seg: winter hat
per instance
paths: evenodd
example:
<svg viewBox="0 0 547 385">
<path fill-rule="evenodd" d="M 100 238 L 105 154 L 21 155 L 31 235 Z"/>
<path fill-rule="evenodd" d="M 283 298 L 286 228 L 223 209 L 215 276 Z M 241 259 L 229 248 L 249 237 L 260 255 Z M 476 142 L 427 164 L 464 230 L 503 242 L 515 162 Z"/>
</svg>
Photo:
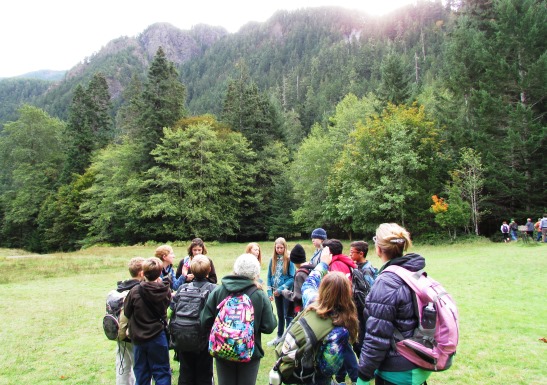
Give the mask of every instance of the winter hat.
<svg viewBox="0 0 547 385">
<path fill-rule="evenodd" d="M 327 239 L 327 235 L 326 231 L 322 228 L 317 228 L 312 231 L 311 238 L 314 239 L 314 238 L 323 240 Z"/>
<path fill-rule="evenodd" d="M 304 249 L 300 244 L 296 244 L 290 253 L 290 261 L 295 264 L 300 264 L 306 262 L 306 254 Z"/>
<path fill-rule="evenodd" d="M 257 278 L 260 272 L 260 265 L 257 259 L 257 257 L 252 254 L 247 253 L 239 256 L 236 260 L 234 264 L 234 274 L 239 276 L 243 276 L 253 280 Z"/>
</svg>

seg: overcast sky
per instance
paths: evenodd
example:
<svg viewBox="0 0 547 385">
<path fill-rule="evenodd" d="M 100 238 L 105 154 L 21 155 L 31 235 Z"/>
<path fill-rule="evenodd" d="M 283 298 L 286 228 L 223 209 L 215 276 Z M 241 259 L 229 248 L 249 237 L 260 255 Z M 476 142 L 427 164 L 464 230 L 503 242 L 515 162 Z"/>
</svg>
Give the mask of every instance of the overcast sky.
<svg viewBox="0 0 547 385">
<path fill-rule="evenodd" d="M 68 70 L 87 57 L 98 51 L 111 40 L 123 36 L 135 36 L 142 32 L 150 25 L 157 22 L 167 22 L 181 29 L 190 29 L 193 25 L 202 23 L 217 26 L 223 26 L 230 32 L 237 32 L 241 26 L 251 21 L 264 22 L 279 9 L 292 10 L 302 8 L 330 5 L 336 5 L 351 9 L 358 9 L 373 15 L 381 15 L 409 3 L 415 3 L 415 0 L 234 0 L 157 0 L 144 2 L 132 0 L 89 0 L 85 1 L 71 0 L 7 0 L 0 5 L 0 37 L 2 57 L 0 61 L 0 77 L 15 76 L 42 69 L 59 70 Z"/>
</svg>

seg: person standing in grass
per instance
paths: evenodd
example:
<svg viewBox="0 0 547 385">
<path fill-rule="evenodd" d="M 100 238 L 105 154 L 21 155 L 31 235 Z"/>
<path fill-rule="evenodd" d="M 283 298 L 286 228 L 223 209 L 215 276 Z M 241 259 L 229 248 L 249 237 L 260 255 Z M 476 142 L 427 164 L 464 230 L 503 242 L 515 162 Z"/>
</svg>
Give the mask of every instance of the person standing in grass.
<svg viewBox="0 0 547 385">
<path fill-rule="evenodd" d="M 213 357 L 209 354 L 208 347 L 208 334 L 204 333 L 202 341 L 193 341 L 192 345 L 196 351 L 191 351 L 186 346 L 186 350 L 176 349 L 177 356 L 180 363 L 178 385 L 211 385 L 213 381 Z M 178 290 L 173 299 L 170 307 L 176 312 L 177 303 L 188 299 L 185 295 L 187 289 L 199 289 L 201 292 L 210 294 L 216 288 L 216 284 L 211 283 L 206 279 L 211 270 L 210 259 L 203 255 L 197 255 L 192 259 L 191 266 L 194 276 L 192 282 L 183 284 Z"/>
<path fill-rule="evenodd" d="M 423 384 L 429 377 L 431 372 L 418 367 L 398 353 L 393 342 L 395 329 L 399 331 L 405 338 L 410 338 L 413 334 L 414 330 L 419 324 L 418 316 L 414 310 L 413 293 L 409 286 L 395 273 L 383 271 L 390 265 L 397 265 L 413 272 L 421 270 L 425 267 L 425 259 L 420 255 L 411 253 L 402 254 L 412 245 L 409 232 L 398 224 L 392 223 L 383 223 L 376 229 L 376 234 L 373 238 L 377 254 L 383 264 L 367 298 L 364 313 L 365 325 L 365 335 L 359 361 L 359 377 L 356 385 L 368 385 L 370 380 L 375 379 L 374 385 L 414 385 Z"/>
<path fill-rule="evenodd" d="M 540 227 L 542 235 L 543 242 L 547 242 L 547 213 L 543 215 L 543 217 L 540 222 Z"/>
<path fill-rule="evenodd" d="M 511 219 L 511 221 L 509 225 L 510 229 L 510 234 L 512 242 L 513 241 L 518 241 L 518 226 L 517 222 L 513 219 Z"/>
<path fill-rule="evenodd" d="M 254 242 L 252 242 L 247 245 L 245 249 L 245 253 L 251 254 L 256 256 L 258 261 L 261 266 L 262 264 L 262 256 L 261 249 L 258 243 Z"/>
<path fill-rule="evenodd" d="M 135 385 L 135 377 L 133 369 L 134 359 L 133 346 L 128 334 L 128 320 L 125 316 L 122 309 L 119 322 L 118 339 L 116 354 L 116 385 Z M 145 259 L 141 257 L 135 257 L 130 260 L 128 267 L 131 279 L 118 282 L 116 290 L 120 293 L 124 293 L 127 295 L 132 288 L 140 283 L 143 279 L 142 265 Z"/>
<path fill-rule="evenodd" d="M 533 240 L 534 228 L 534 223 L 533 223 L 531 218 L 527 218 L 526 229 L 527 236 L 532 240 Z"/>
<path fill-rule="evenodd" d="M 543 218 L 538 218 L 537 222 L 534 225 L 534 227 L 537 233 L 536 237 L 536 241 L 539 242 L 540 242 L 542 235 L 541 229 L 540 227 L 541 219 Z"/>
<path fill-rule="evenodd" d="M 314 267 L 310 264 L 306 264 L 306 254 L 304 249 L 300 244 L 296 244 L 290 252 L 290 261 L 294 264 L 296 272 L 294 278 L 293 290 L 287 289 L 282 290 L 282 295 L 287 299 L 293 303 L 293 316 L 302 310 L 302 296 L 301 289 L 310 272 Z M 301 268 L 304 264 L 305 266 Z"/>
<path fill-rule="evenodd" d="M 177 279 L 182 275 L 185 276 L 185 282 L 191 282 L 194 277 L 190 265 L 192 260 L 194 256 L 199 255 L 207 255 L 207 249 L 204 242 L 201 238 L 194 238 L 188 248 L 188 255 L 180 261 L 175 275 Z M 212 283 L 217 283 L 217 276 L 215 268 L 212 259 L 208 257 L 210 261 L 211 265 L 211 270 L 209 276 L 208 274 L 207 280 Z"/>
<path fill-rule="evenodd" d="M 326 231 L 322 228 L 317 228 L 312 231 L 311 236 L 312 243 L 316 249 L 311 258 L 310 263 L 315 266 L 320 262 L 323 245 L 323 241 L 327 240 L 327 235 Z"/>
<path fill-rule="evenodd" d="M 161 277 L 164 281 L 169 283 L 170 288 L 173 290 L 177 290 L 185 281 L 185 277 L 175 278 L 175 271 L 173 267 L 173 263 L 175 256 L 174 251 L 172 247 L 168 245 L 160 245 L 155 251 L 155 257 L 162 261 L 162 266 Z"/>
<path fill-rule="evenodd" d="M 351 283 L 345 274 L 331 269 L 333 255 L 328 246 L 324 245 L 321 257 L 321 261 L 310 273 L 302 287 L 303 307 L 302 315 L 304 319 L 311 316 L 315 316 L 325 320 L 331 320 L 334 327 L 324 339 L 315 358 L 317 370 L 311 384 L 318 385 L 331 385 L 332 376 L 341 372 L 349 357 L 356 358 L 351 345 L 357 339 L 358 327 L 357 311 L 352 296 Z M 332 384 L 339 383 L 333 381 Z"/>
<path fill-rule="evenodd" d="M 262 333 L 269 334 L 275 330 L 276 322 L 271 303 L 263 290 L 259 289 L 256 281 L 260 272 L 260 265 L 253 254 L 243 254 L 236 259 L 233 268 L 233 274 L 222 277 L 222 283 L 208 297 L 205 307 L 200 315 L 200 321 L 206 331 L 211 331 L 215 318 L 219 312 L 218 305 L 226 298 L 234 293 L 249 293 L 254 311 L 254 350 L 250 362 L 238 362 L 225 360 L 221 358 L 215 358 L 215 363 L 219 385 L 255 385 L 261 360 L 264 356 L 261 340 Z"/>
<path fill-rule="evenodd" d="M 358 269 L 362 271 L 365 279 L 371 288 L 378 274 L 378 270 L 372 266 L 371 262 L 367 259 L 368 249 L 369 247 L 367 242 L 363 241 L 355 241 L 350 244 L 350 257 L 357 265 Z M 358 341 L 353 345 L 354 351 L 358 356 L 360 353 L 364 337 L 365 325 L 363 314 L 358 314 L 359 324 L 360 328 Z"/>
<path fill-rule="evenodd" d="M 267 289 L 270 300 L 274 300 L 276 308 L 278 321 L 277 336 L 276 338 L 268 342 L 267 346 L 275 346 L 279 342 L 284 331 L 285 326 L 291 324 L 292 316 L 289 312 L 291 302 L 282 295 L 282 290 L 287 289 L 292 290 L 294 281 L 295 269 L 294 264 L 290 262 L 287 242 L 283 237 L 275 239 L 273 255 L 269 263 L 267 281 L 268 288 Z"/>
<path fill-rule="evenodd" d="M 510 242 L 510 234 L 509 236 L 510 229 L 508 223 L 507 225 L 507 221 L 503 221 L 501 227 L 500 226 L 500 230 L 502 233 L 502 237 L 504 242 L 506 243 Z"/>
<path fill-rule="evenodd" d="M 169 350 L 165 327 L 167 316 L 166 312 L 171 300 L 171 290 L 168 284 L 160 277 L 163 267 L 162 261 L 154 256 L 145 260 L 142 265 L 143 269 L 144 281 L 132 288 L 124 301 L 124 314 L 129 320 L 129 335 L 133 343 L 135 360 L 134 369 L 136 380 L 136 385 L 150 385 L 152 377 L 157 385 L 171 385 L 171 376 Z"/>
</svg>

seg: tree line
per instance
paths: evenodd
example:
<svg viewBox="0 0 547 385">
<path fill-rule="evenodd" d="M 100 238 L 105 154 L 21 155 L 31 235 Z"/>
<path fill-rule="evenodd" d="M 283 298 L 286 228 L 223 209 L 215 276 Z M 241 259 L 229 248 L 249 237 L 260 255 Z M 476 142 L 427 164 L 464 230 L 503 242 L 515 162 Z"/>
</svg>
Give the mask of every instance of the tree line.
<svg viewBox="0 0 547 385">
<path fill-rule="evenodd" d="M 547 62 L 547 12 L 544 4 L 531 0 L 472 0 L 450 10 L 448 19 L 437 19 L 439 8 L 429 4 L 415 19 L 404 17 L 405 23 L 422 18 L 430 32 L 402 28 L 388 33 L 385 47 L 358 40 L 332 45 L 326 56 L 317 55 L 305 70 L 297 66 L 267 87 L 261 86 L 251 59 L 237 61 L 218 107 L 196 114 L 198 75 L 186 84 L 196 62 L 180 69 L 168 60 L 160 46 L 144 78 L 135 73 L 118 106 L 114 107 L 105 76 L 98 71 L 87 83 L 75 86 L 65 120 L 51 116 L 43 109 L 28 104 L 19 109 L 18 118 L 5 124 L 0 134 L 0 245 L 40 251 L 69 250 L 96 243 L 131 244 L 153 241 L 164 242 L 200 237 L 211 240 L 240 240 L 298 236 L 320 225 L 334 234 L 349 238 L 370 235 L 380 222 L 396 221 L 412 229 L 416 236 L 457 236 L 464 233 L 487 235 L 495 233 L 502 219 L 537 217 L 546 209 L 544 195 L 545 106 Z M 326 82 L 324 77 L 339 73 L 334 82 Z M 339 87 L 345 92 L 340 99 L 334 90 Z"/>
</svg>

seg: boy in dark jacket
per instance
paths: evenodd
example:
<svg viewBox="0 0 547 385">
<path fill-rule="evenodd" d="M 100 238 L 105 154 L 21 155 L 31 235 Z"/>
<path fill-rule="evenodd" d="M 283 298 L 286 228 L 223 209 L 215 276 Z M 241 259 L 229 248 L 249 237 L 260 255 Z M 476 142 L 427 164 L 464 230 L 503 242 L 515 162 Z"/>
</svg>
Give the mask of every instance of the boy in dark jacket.
<svg viewBox="0 0 547 385">
<path fill-rule="evenodd" d="M 132 288 L 124 302 L 124 314 L 129 320 L 129 335 L 133 343 L 135 360 L 134 369 L 137 385 L 149 385 L 153 377 L 157 385 L 171 385 L 171 375 L 168 343 L 165 331 L 166 311 L 171 299 L 171 289 L 164 283 L 160 277 L 163 265 L 162 261 L 155 257 L 143 261 L 143 268 L 144 282 Z"/>
</svg>

